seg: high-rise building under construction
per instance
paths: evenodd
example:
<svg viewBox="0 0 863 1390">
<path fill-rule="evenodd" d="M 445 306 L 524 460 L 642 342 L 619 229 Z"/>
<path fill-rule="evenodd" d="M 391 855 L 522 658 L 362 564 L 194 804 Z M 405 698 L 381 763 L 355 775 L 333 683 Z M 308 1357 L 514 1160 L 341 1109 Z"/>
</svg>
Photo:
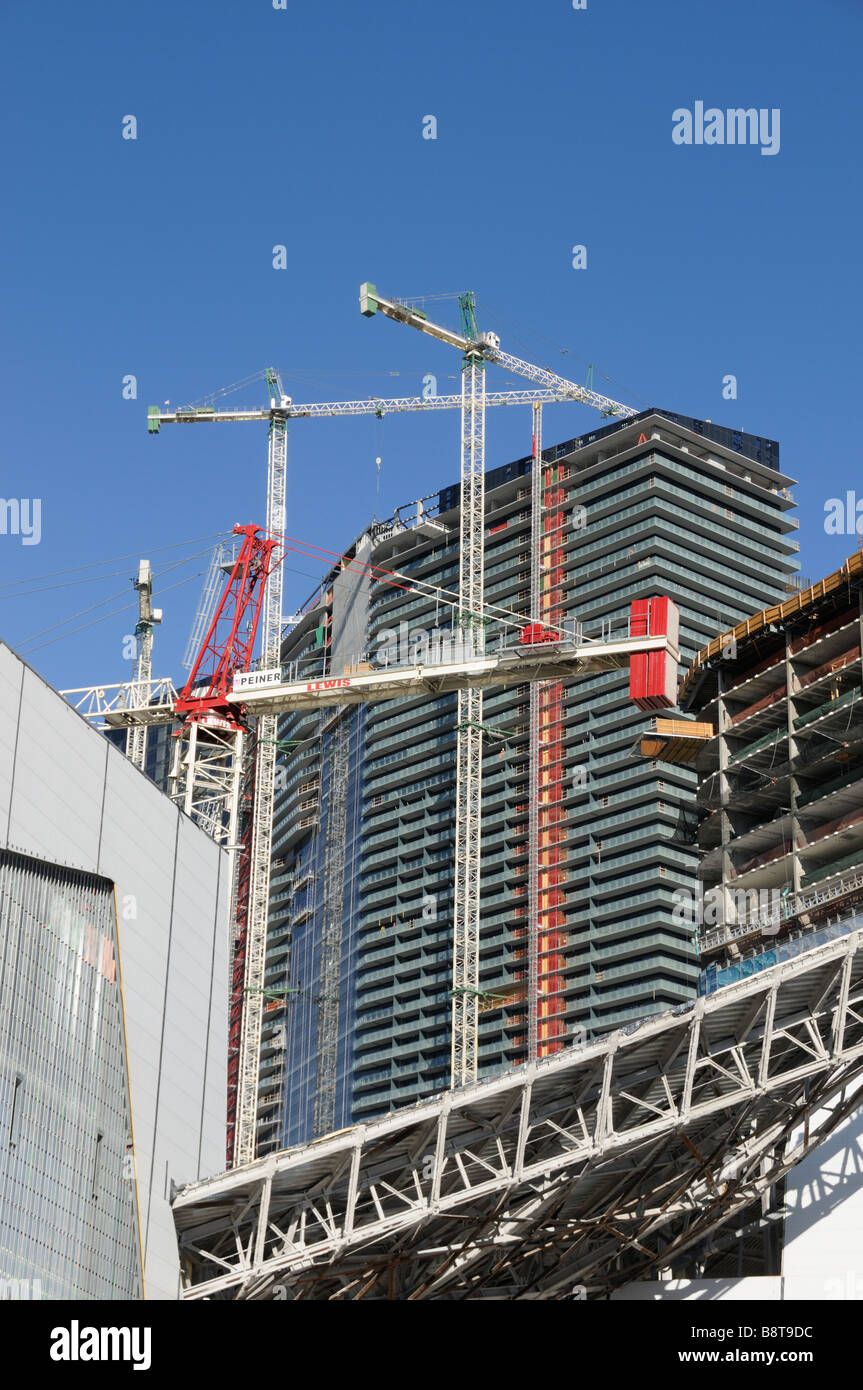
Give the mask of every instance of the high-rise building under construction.
<svg viewBox="0 0 863 1390">
<path fill-rule="evenodd" d="M 259 1154 L 416 1102 L 450 1084 L 456 696 L 443 695 L 282 717 L 258 1110 Z M 695 994 L 697 970 L 690 928 L 675 921 L 674 891 L 695 883 L 694 772 L 643 760 L 636 745 L 649 717 L 630 702 L 625 670 L 567 680 L 487 691 L 483 716 L 483 758 L 479 1076 L 515 1064 L 684 1002 Z M 793 505 L 774 442 L 654 409 L 542 451 L 539 518 L 532 517 L 532 457 L 506 464 L 486 474 L 485 600 L 488 604 L 557 626 L 611 627 L 627 619 L 632 601 L 667 594 L 680 608 L 682 661 L 754 610 L 785 597 L 796 568 Z M 458 587 L 459 489 L 456 485 L 366 530 L 333 568 L 284 641 L 283 662 L 310 677 L 338 677 L 357 663 L 416 659 L 424 644 L 447 640 L 452 612 L 440 598 Z M 534 606 L 538 565 L 540 614 Z"/>
</svg>

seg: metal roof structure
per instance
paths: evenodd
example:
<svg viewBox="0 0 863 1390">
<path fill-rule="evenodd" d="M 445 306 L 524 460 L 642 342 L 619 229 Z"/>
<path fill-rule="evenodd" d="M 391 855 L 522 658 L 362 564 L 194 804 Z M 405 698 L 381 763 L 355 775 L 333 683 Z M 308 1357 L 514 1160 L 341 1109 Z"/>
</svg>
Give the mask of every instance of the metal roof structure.
<svg viewBox="0 0 863 1390">
<path fill-rule="evenodd" d="M 597 1296 L 663 1268 L 747 1210 L 860 1105 L 857 1083 L 863 1075 L 863 928 L 689 1004 L 480 1084 L 442 1093 L 432 1101 L 282 1152 L 181 1190 L 173 1202 L 186 1299 L 556 1300 Z"/>
<path fill-rule="evenodd" d="M 654 652 L 664 654 L 677 664 L 680 654 L 668 635 L 627 636 L 600 641 L 542 641 L 527 645 L 512 645 L 488 654 L 465 653 L 460 659 L 432 663 L 353 672 L 342 677 L 282 681 L 280 669 L 237 673 L 228 701 L 255 714 L 351 704 L 447 693 L 456 690 L 513 685 L 540 679 L 571 679 L 575 676 L 626 668 L 633 656 Z"/>
</svg>

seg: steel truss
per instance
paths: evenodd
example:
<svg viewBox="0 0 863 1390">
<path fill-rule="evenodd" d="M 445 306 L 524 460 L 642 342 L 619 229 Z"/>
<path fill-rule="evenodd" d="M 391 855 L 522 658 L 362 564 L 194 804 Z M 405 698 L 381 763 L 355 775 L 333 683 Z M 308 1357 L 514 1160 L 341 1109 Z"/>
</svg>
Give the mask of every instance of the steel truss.
<svg viewBox="0 0 863 1390">
<path fill-rule="evenodd" d="M 186 1299 L 562 1299 L 597 1295 L 663 1268 L 737 1218 L 861 1105 L 856 1086 L 863 1075 L 863 930 L 858 930 L 707 997 L 584 1047 L 574 1048 L 373 1123 L 285 1152 L 183 1190 L 174 1201 Z"/>
<path fill-rule="evenodd" d="M 257 721 L 248 916 L 245 940 L 245 991 L 242 1015 L 236 1110 L 234 1162 L 242 1165 L 255 1157 L 261 1032 L 264 1002 L 263 991 L 270 889 L 277 752 L 277 715 L 268 712 Z M 281 409 L 271 409 L 268 456 L 267 535 L 271 539 L 284 536 L 287 460 L 287 416 Z M 281 559 L 268 570 L 263 600 L 261 658 L 265 666 L 279 665 L 281 655 L 283 571 Z"/>
<path fill-rule="evenodd" d="M 454 874 L 451 1069 L 451 1086 L 458 1087 L 473 1081 L 477 1077 L 480 916 L 480 882 L 483 691 L 479 686 L 459 690 L 457 708 L 456 785 Z M 485 366 L 477 353 L 466 354 L 462 373 L 459 625 L 478 656 L 484 655 L 483 603 L 484 599 Z"/>
<path fill-rule="evenodd" d="M 174 723 L 174 708 L 178 695 L 171 678 L 151 678 L 143 683 L 135 679 L 129 682 L 87 687 L 61 691 L 62 696 L 85 718 L 92 721 L 97 728 L 128 727 L 139 724 Z"/>
<path fill-rule="evenodd" d="M 360 415 L 374 415 L 378 417 L 395 413 L 413 413 L 421 411 L 459 409 L 462 403 L 461 395 L 432 395 L 418 397 L 384 398 L 370 397 L 362 400 L 322 403 L 290 403 L 285 408 L 286 419 L 331 418 Z M 588 393 L 549 373 L 555 384 L 531 391 L 512 389 L 486 393 L 485 406 L 530 405 L 537 401 L 548 403 L 570 400 L 581 401 L 590 396 L 586 403 L 597 405 L 608 399 Z M 270 420 L 269 408 L 226 410 L 185 408 L 169 411 L 161 411 L 154 407 L 149 411 L 149 428 L 151 433 L 158 433 L 162 423 L 212 423 Z M 636 413 L 618 406 L 613 410 L 603 407 L 604 413 L 623 415 Z"/>
<path fill-rule="evenodd" d="M 137 687 L 134 697 L 134 705 L 141 705 L 152 684 L 152 657 L 155 622 L 161 622 L 161 614 L 152 609 L 152 571 L 148 560 L 142 559 L 139 565 L 139 571 L 135 586 L 139 596 L 139 618 L 136 628 L 137 652 L 135 682 Z M 126 755 L 140 771 L 145 772 L 148 735 L 148 724 L 128 725 L 126 733 Z"/>
<path fill-rule="evenodd" d="M 245 734 L 242 728 L 233 722 L 214 715 L 189 721 L 175 736 L 169 779 L 169 795 L 215 841 L 226 846 L 232 855 L 232 868 L 238 847 L 237 834 Z"/>
</svg>

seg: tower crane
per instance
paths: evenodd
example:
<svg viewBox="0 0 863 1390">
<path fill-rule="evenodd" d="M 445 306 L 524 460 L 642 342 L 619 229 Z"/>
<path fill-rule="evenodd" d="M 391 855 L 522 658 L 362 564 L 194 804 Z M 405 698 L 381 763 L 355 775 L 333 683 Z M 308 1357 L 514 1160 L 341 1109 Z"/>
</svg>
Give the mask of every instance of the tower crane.
<svg viewBox="0 0 863 1390">
<path fill-rule="evenodd" d="M 472 636 L 476 653 L 482 653 L 483 631 L 484 533 L 485 365 L 495 364 L 544 388 L 562 392 L 558 398 L 579 401 L 600 410 L 603 415 L 630 418 L 638 411 L 501 350 L 499 336 L 478 330 L 473 292 L 459 295 L 462 331 L 458 333 L 430 321 L 424 312 L 405 303 L 384 299 L 370 281 L 360 288 L 360 308 L 364 316 L 382 315 L 414 328 L 462 352 L 460 565 L 459 584 L 461 631 Z M 477 1080 L 480 902 L 482 689 L 473 687 L 458 692 L 453 950 L 453 1018 L 450 1084 L 455 1087 Z M 538 926 L 534 916 L 530 923 L 529 945 L 531 997 L 528 1003 L 529 1029 L 536 1047 L 536 963 Z M 539 728 L 538 705 L 532 706 L 532 767 L 537 765 Z M 536 457 L 534 472 L 534 508 L 537 500 L 536 474 L 541 465 L 541 454 Z M 537 846 L 533 839 L 530 849 L 535 871 Z"/>
<path fill-rule="evenodd" d="M 148 432 L 158 434 L 163 424 L 268 421 L 267 537 L 276 541 L 284 535 L 288 420 L 459 409 L 462 416 L 462 530 L 459 626 L 472 637 L 475 649 L 482 650 L 483 584 L 484 421 L 486 407 L 574 400 L 594 405 L 606 414 L 631 415 L 635 412 L 563 378 L 501 352 L 495 335 L 477 333 L 473 296 L 462 296 L 463 335 L 431 325 L 419 312 L 383 300 L 365 286 L 363 312 L 382 311 L 460 348 L 465 356 L 461 394 L 296 404 L 286 395 L 276 369 L 266 369 L 269 405 L 250 409 L 217 409 L 211 404 L 167 410 L 148 408 Z M 205 827 L 232 846 L 231 925 L 236 936 L 240 914 L 244 918 L 245 958 L 241 991 L 242 1006 L 232 1159 L 235 1166 L 255 1157 L 255 1132 L 277 747 L 277 714 L 261 709 L 257 732 L 246 910 L 238 902 L 236 814 L 245 751 L 232 730 L 221 752 L 221 776 L 210 780 L 202 764 L 207 741 L 200 739 L 200 721 L 187 720 L 196 745 L 176 763 L 175 794 Z M 478 975 L 479 827 L 481 690 L 460 691 L 459 796 L 456 862 L 460 872 L 455 939 L 458 983 L 454 1024 L 453 1083 L 460 1084 L 476 1074 L 476 995 L 469 992 Z M 83 714 L 104 726 L 128 728 L 173 720 L 178 697 L 170 681 L 149 682 L 146 701 L 140 683 L 63 692 Z M 262 603 L 261 665 L 265 669 L 279 666 L 282 622 L 282 565 L 270 563 Z M 534 381 L 534 390 L 486 392 L 484 370 L 488 360 Z M 209 721 L 209 743 L 219 742 L 214 720 Z"/>
<path fill-rule="evenodd" d="M 250 878 L 243 930 L 249 953 L 244 967 L 241 1086 L 242 1098 L 232 1158 L 235 1163 L 254 1157 L 255 1112 L 272 832 L 274 772 L 277 753 L 276 715 L 259 727 L 256 745 L 258 753 L 252 821 L 255 837 L 250 853 Z M 375 398 L 329 402 L 295 403 L 285 394 L 277 371 L 269 367 L 264 374 L 269 393 L 269 405 L 247 409 L 217 409 L 211 404 L 166 409 L 148 408 L 148 432 L 155 436 L 165 424 L 257 422 L 269 423 L 268 450 L 267 524 L 270 539 L 278 539 L 285 530 L 285 490 L 288 419 L 327 418 L 462 409 L 462 395 Z M 248 741 L 229 720 L 223 729 L 215 717 L 208 719 L 204 735 L 202 721 L 184 717 L 173 764 L 171 784 L 174 797 L 209 834 L 229 848 L 232 865 L 230 898 L 232 941 L 239 935 L 237 812 L 242 773 Z M 62 692 L 77 710 L 99 727 L 126 728 L 128 743 L 143 763 L 142 738 L 150 724 L 174 722 L 178 693 L 170 678 L 151 679 L 148 664 L 139 664 L 134 681 L 114 685 L 104 684 Z M 275 566 L 270 575 L 263 611 L 262 666 L 278 665 L 281 624 L 281 566 Z M 571 399 L 569 384 L 563 391 L 552 385 L 534 391 L 506 390 L 485 395 L 485 406 L 523 405 Z M 216 590 L 212 581 L 220 568 L 218 561 L 211 569 L 199 613 L 210 619 Z M 152 640 L 138 650 L 151 662 Z M 203 637 L 204 620 L 194 629 L 199 639 Z"/>
<path fill-rule="evenodd" d="M 133 584 L 138 593 L 139 605 L 139 617 L 135 632 L 137 643 L 134 704 L 142 704 L 147 702 L 152 681 L 153 628 L 162 621 L 162 610 L 152 608 L 153 577 L 149 559 L 140 559 L 137 579 Z M 126 755 L 141 771 L 145 771 L 147 743 L 147 724 L 142 724 L 135 726 L 128 726 L 126 734 Z"/>
<path fill-rule="evenodd" d="M 234 1163 L 244 1163 L 255 1157 L 255 1125 L 259 1068 L 259 1051 L 263 998 L 258 987 L 263 981 L 269 895 L 275 775 L 277 752 L 276 716 L 266 715 L 259 721 L 256 738 L 247 916 L 245 924 L 246 984 L 253 986 L 244 995 L 239 1053 L 240 1061 L 236 1095 Z M 289 403 L 277 370 L 268 367 L 265 374 L 270 406 L 247 412 L 215 411 L 208 408 L 165 415 L 152 406 L 148 411 L 148 432 L 157 434 L 163 422 L 268 420 L 268 449 L 266 536 L 271 539 L 284 536 L 287 453 L 287 407 Z M 262 597 L 261 654 L 264 666 L 279 660 L 282 625 L 283 566 L 270 564 Z M 237 875 L 232 873 L 231 906 L 234 934 L 237 922 Z M 237 802 L 242 759 L 234 756 L 234 791 Z M 194 782 L 195 750 L 191 754 L 191 781 L 187 773 L 187 797 Z M 229 1098 L 229 1125 L 232 1120 Z"/>
<path fill-rule="evenodd" d="M 462 474 L 470 477 L 466 508 L 464 485 L 462 503 L 462 581 L 459 625 L 472 631 L 483 607 L 482 536 L 485 407 L 580 399 L 593 394 L 548 372 L 536 391 L 507 390 L 486 394 L 481 354 L 470 354 L 470 414 L 466 413 L 464 383 L 461 395 L 397 398 L 297 404 L 285 393 L 277 370 L 268 367 L 265 376 L 270 396 L 269 407 L 220 410 L 209 404 L 166 410 L 148 408 L 148 432 L 156 435 L 164 424 L 269 421 L 267 512 L 267 532 L 272 538 L 284 535 L 288 419 L 392 414 L 451 409 L 462 410 Z M 276 715 L 262 714 L 256 743 L 248 913 L 243 933 L 246 953 L 235 1137 L 233 1161 L 240 1164 L 254 1158 L 261 1027 L 264 1007 L 260 987 L 264 977 L 277 748 Z M 479 812 L 482 694 L 470 688 L 459 695 L 459 786 L 469 789 L 472 808 Z M 455 891 L 457 902 L 463 893 L 470 898 L 472 919 L 478 923 L 479 891 L 479 851 L 473 816 L 463 805 L 457 823 L 455 862 L 463 876 Z M 264 670 L 280 666 L 282 566 L 271 569 L 265 600 L 261 660 Z M 453 1075 L 466 1080 L 475 1074 L 476 1002 L 463 990 L 455 995 L 457 1011 L 473 1008 L 473 1044 L 469 1058 L 463 1061 L 464 1045 L 459 1041 L 458 1062 L 453 1062 Z M 465 953 L 459 959 L 458 978 L 465 986 L 478 975 L 478 955 Z M 478 340 L 472 300 L 464 308 L 466 326 Z M 236 873 L 232 878 L 232 930 L 237 935 Z M 477 932 L 456 931 L 456 943 L 477 941 Z M 607 413 L 622 413 L 626 408 L 598 397 Z M 464 545 L 465 516 L 474 539 L 472 545 Z M 471 1032 L 461 1022 L 453 1032 L 460 1040 Z"/>
</svg>

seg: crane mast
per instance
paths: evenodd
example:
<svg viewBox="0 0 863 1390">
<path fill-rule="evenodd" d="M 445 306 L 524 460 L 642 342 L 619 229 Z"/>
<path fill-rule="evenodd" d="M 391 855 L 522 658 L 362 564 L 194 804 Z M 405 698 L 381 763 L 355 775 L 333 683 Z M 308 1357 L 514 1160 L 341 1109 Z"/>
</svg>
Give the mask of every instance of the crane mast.
<svg viewBox="0 0 863 1390">
<path fill-rule="evenodd" d="M 484 554 L 484 429 L 486 364 L 493 363 L 533 382 L 544 391 L 559 393 L 554 398 L 581 402 L 601 411 L 603 415 L 630 418 L 638 412 L 546 369 L 503 352 L 497 334 L 478 331 L 473 293 L 459 296 L 462 332 L 458 333 L 430 321 L 425 313 L 406 304 L 384 299 L 370 281 L 360 288 L 360 309 L 367 318 L 380 312 L 462 352 L 460 623 L 475 634 L 482 633 Z M 480 921 L 482 724 L 482 691 L 473 687 L 458 693 L 454 901 L 452 1087 L 468 1084 L 477 1078 Z M 539 809 L 532 795 L 529 828 L 532 890 L 530 896 L 528 939 L 528 1048 L 531 1059 L 537 1051 L 539 974 L 538 949 L 540 940 L 538 878 Z M 531 694 L 531 789 L 539 788 L 537 770 L 540 758 L 540 694 Z M 536 542 L 541 524 L 541 447 L 535 441 L 533 480 L 533 538 Z M 532 601 L 538 610 L 542 579 L 538 544 L 532 549 L 533 583 Z M 535 433 L 541 426 L 539 391 L 533 396 Z"/>
<path fill-rule="evenodd" d="M 451 1086 L 465 1085 L 476 1076 L 478 1023 L 483 690 L 477 686 L 458 692 L 456 764 L 455 849 L 453 925 L 453 1024 L 451 1044 Z M 478 351 L 466 351 L 462 367 L 460 556 L 458 620 L 462 635 L 476 655 L 484 654 L 484 617 L 485 365 Z M 473 319 L 473 297 L 464 295 L 461 302 L 463 319 Z"/>
<path fill-rule="evenodd" d="M 228 1124 L 234 1138 L 233 1161 L 236 1165 L 254 1159 L 260 1040 L 269 898 L 277 748 L 277 716 L 263 715 L 258 722 L 254 744 L 248 755 L 254 760 L 252 825 L 249 855 L 247 901 L 243 906 L 244 926 L 239 930 L 236 862 L 232 871 L 230 892 L 232 941 L 245 952 L 244 980 L 236 1090 L 229 1098 Z M 189 423 L 269 421 L 266 533 L 271 542 L 284 536 L 287 462 L 287 426 L 289 402 L 276 369 L 268 368 L 265 374 L 270 406 L 259 409 L 217 411 L 208 407 L 163 412 L 154 406 L 148 409 L 148 432 L 158 433 L 162 423 Z M 283 567 L 279 561 L 269 567 L 263 595 L 261 653 L 263 667 L 279 666 L 282 628 Z M 231 803 L 231 842 L 234 861 L 240 849 L 237 840 L 239 799 L 246 749 L 242 732 L 232 731 L 223 740 L 222 766 L 231 783 L 224 791 Z M 195 784 L 198 758 L 197 731 L 193 726 L 185 778 L 187 802 Z"/>
<path fill-rule="evenodd" d="M 139 564 L 138 578 L 133 583 L 138 593 L 139 605 L 139 617 L 135 631 L 137 646 L 133 701 L 136 704 L 145 704 L 149 701 L 152 678 L 153 626 L 162 621 L 162 612 L 152 608 L 152 571 L 148 560 L 142 559 Z M 141 771 L 145 771 L 148 728 L 146 724 L 127 727 L 125 754 Z"/>
<path fill-rule="evenodd" d="M 277 751 L 277 715 L 265 715 L 258 720 L 255 764 L 248 920 L 246 938 L 245 991 L 242 1016 L 234 1159 L 235 1166 L 255 1159 L 257 1096 L 260 1061 L 260 1043 L 264 1001 L 263 991 L 270 882 Z M 272 369 L 266 374 L 271 393 L 271 412 L 268 445 L 267 536 L 283 538 L 286 526 L 287 416 L 282 404 L 284 396 L 278 375 Z M 263 668 L 267 669 L 281 665 L 283 566 L 279 561 L 270 570 L 266 583 L 261 651 Z"/>
</svg>

